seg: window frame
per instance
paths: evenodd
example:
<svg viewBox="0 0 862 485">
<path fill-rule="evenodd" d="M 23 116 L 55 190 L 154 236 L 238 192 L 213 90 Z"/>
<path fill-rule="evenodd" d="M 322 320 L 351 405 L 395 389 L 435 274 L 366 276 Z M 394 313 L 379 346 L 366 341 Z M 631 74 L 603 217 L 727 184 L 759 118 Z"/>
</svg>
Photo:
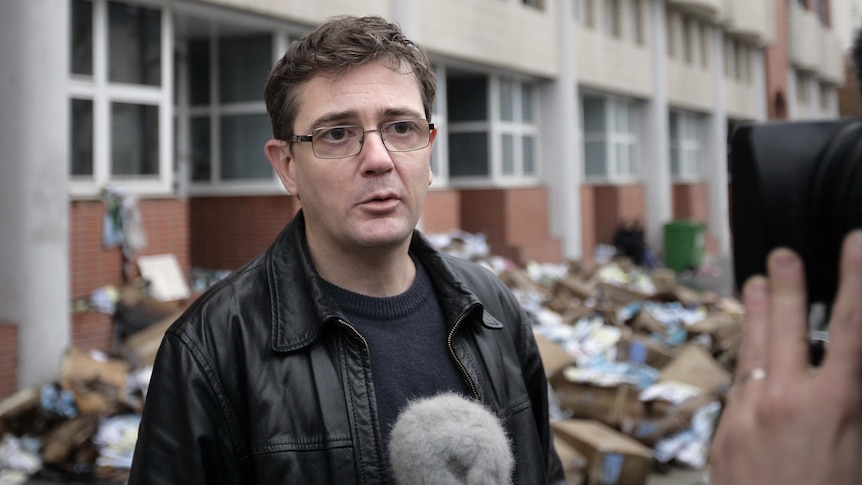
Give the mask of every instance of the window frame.
<svg viewBox="0 0 862 485">
<path fill-rule="evenodd" d="M 486 120 L 456 121 L 448 120 L 445 137 L 448 142 L 450 135 L 484 132 L 487 136 L 488 160 L 488 173 L 481 175 L 453 175 L 451 168 L 447 170 L 447 181 L 450 186 L 459 187 L 515 186 L 536 184 L 541 176 L 540 146 L 538 84 L 532 80 L 512 75 L 486 72 L 474 74 L 484 78 L 487 86 L 486 93 L 487 113 Z M 502 91 L 504 83 L 511 83 L 512 87 L 511 94 L 512 120 L 503 120 L 502 107 Z M 508 136 L 512 137 L 511 153 L 513 170 L 509 173 L 504 173 L 504 160 L 506 156 L 504 140 Z M 532 139 L 532 173 L 525 173 L 525 151 L 524 140 L 528 137 Z M 532 114 L 528 121 L 524 116 L 524 95 L 528 87 L 530 91 Z M 446 145 L 448 166 L 453 161 L 448 156 L 451 152 L 451 141 Z"/>
<path fill-rule="evenodd" d="M 68 102 L 78 99 L 92 101 L 93 110 L 92 175 L 71 175 L 71 165 L 68 171 L 68 194 L 74 198 L 98 197 L 107 185 L 135 195 L 149 194 L 156 195 L 171 194 L 174 182 L 173 159 L 174 142 L 173 121 L 173 41 L 172 14 L 170 10 L 159 6 L 134 6 L 158 11 L 160 15 L 160 82 L 158 86 L 115 82 L 109 80 L 109 41 L 109 3 L 126 4 L 122 2 L 111 0 L 90 0 L 92 5 L 92 74 L 73 74 L 71 64 L 68 68 Z M 112 106 L 115 102 L 158 107 L 158 173 L 154 175 L 111 175 L 111 154 Z"/>
<path fill-rule="evenodd" d="M 704 148 L 706 144 L 705 135 L 705 120 L 703 115 L 691 111 L 679 109 L 670 109 L 668 121 L 671 125 L 668 132 L 669 139 L 668 154 L 670 165 L 670 173 L 672 181 L 678 183 L 695 183 L 702 182 L 705 177 L 705 159 Z M 679 154 L 679 168 L 675 171 L 673 163 L 675 152 Z M 683 155 L 694 152 L 695 159 L 691 159 Z M 674 123 L 678 124 L 675 131 L 674 127 Z M 677 137 L 673 137 L 676 130 Z"/>
<path fill-rule="evenodd" d="M 192 195 L 262 195 L 281 192 L 285 190 L 274 170 L 270 169 L 270 173 L 267 177 L 249 178 L 222 178 L 223 154 L 221 144 L 223 138 L 221 131 L 224 120 L 231 116 L 262 115 L 269 119 L 262 94 L 255 100 L 223 101 L 219 98 L 220 87 L 219 56 L 220 41 L 227 37 L 220 35 L 217 28 L 213 28 L 207 40 L 209 63 L 209 99 L 205 104 L 197 105 L 192 103 L 187 91 L 190 86 L 189 79 L 188 64 L 178 66 L 178 104 L 177 119 L 183 134 L 179 138 L 183 160 L 178 160 L 179 164 L 188 167 L 185 190 Z M 194 162 L 192 158 L 193 141 L 191 125 L 194 119 L 208 119 L 209 135 L 209 178 L 196 180 L 193 176 Z M 272 65 L 278 60 L 279 54 L 285 51 L 290 40 L 298 36 L 272 30 L 269 25 L 262 24 L 258 28 L 250 29 L 245 33 L 249 35 L 266 35 L 270 37 Z M 250 159 L 258 153 L 266 164 L 262 145 L 259 151 L 247 154 Z M 188 49 L 188 44 L 184 43 L 182 47 Z M 215 24 L 228 22 L 219 20 Z"/>
<path fill-rule="evenodd" d="M 581 106 L 585 106 L 589 97 L 602 102 L 603 130 L 599 132 L 587 132 L 586 112 L 583 108 L 580 114 L 583 133 L 583 175 L 586 184 L 619 184 L 639 182 L 641 178 L 640 140 L 640 107 L 637 100 L 618 96 L 587 91 L 581 94 Z M 603 148 L 605 166 L 603 174 L 588 174 L 586 170 L 587 166 L 587 143 L 600 143 Z M 626 125 L 630 127 L 628 131 L 617 130 L 618 125 L 617 120 L 621 109 L 626 113 Z M 621 160 L 618 154 L 627 153 L 631 158 L 627 160 Z M 627 165 L 626 169 L 622 168 L 623 164 Z"/>
</svg>

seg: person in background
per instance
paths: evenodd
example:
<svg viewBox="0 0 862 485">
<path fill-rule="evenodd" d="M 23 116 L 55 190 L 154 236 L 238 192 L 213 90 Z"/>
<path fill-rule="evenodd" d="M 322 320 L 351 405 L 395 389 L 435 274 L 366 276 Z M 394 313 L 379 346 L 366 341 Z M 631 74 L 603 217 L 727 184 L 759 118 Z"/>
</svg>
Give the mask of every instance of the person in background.
<svg viewBox="0 0 862 485">
<path fill-rule="evenodd" d="M 743 300 L 746 306 L 745 333 L 735 374 L 735 383 L 716 431 L 711 452 L 711 485 L 736 485 L 740 484 L 849 485 L 862 482 L 862 331 L 862 230 L 853 230 L 845 237 L 840 260 L 840 284 L 832 310 L 828 350 L 824 360 L 817 369 L 809 367 L 807 328 L 807 302 L 803 262 L 797 254 L 785 248 L 773 250 L 767 259 L 767 276 L 754 276 L 743 287 Z M 852 53 L 858 87 L 862 88 L 862 33 L 861 29 L 856 35 Z"/>
<path fill-rule="evenodd" d="M 203 294 L 167 331 L 156 359 L 140 427 L 129 483 L 312 483 L 316 484 L 391 483 L 394 477 L 388 456 L 389 432 L 403 408 L 420 398 L 453 393 L 480 404 L 502 422 L 514 459 L 512 484 L 563 483 L 562 467 L 553 448 L 548 413 L 548 385 L 528 317 L 504 284 L 491 272 L 473 263 L 437 251 L 416 228 L 431 181 L 430 156 L 437 131 L 431 121 L 436 83 L 425 53 L 393 24 L 378 16 L 332 18 L 292 45 L 273 69 L 265 85 L 265 98 L 273 129 L 273 139 L 266 143 L 265 154 L 287 190 L 301 202 L 301 209 L 266 251 Z M 466 477 L 472 464 L 467 459 L 452 474 Z"/>
</svg>

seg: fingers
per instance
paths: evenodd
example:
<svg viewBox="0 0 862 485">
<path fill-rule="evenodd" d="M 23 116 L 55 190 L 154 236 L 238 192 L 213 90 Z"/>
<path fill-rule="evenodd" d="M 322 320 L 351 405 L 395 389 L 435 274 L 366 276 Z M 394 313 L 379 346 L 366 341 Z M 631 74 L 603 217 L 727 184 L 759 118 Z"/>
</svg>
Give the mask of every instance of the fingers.
<svg viewBox="0 0 862 485">
<path fill-rule="evenodd" d="M 852 232 L 845 238 L 840 265 L 840 283 L 838 293 L 833 307 L 830 328 L 829 348 L 824 366 L 838 366 L 858 378 L 862 373 L 862 231 L 857 230 Z"/>
<path fill-rule="evenodd" d="M 781 384 L 804 373 L 808 366 L 808 347 L 807 300 L 803 264 L 798 255 L 786 248 L 780 248 L 771 252 L 767 261 L 770 289 L 770 318 L 767 338 L 768 366 L 770 378 L 774 378 L 777 383 Z"/>
<path fill-rule="evenodd" d="M 766 365 L 767 355 L 767 342 L 769 315 L 769 301 L 768 282 L 764 276 L 756 276 L 747 280 L 743 288 L 743 300 L 746 310 L 745 315 L 744 334 L 736 369 L 736 381 L 740 382 L 755 369 Z"/>
</svg>

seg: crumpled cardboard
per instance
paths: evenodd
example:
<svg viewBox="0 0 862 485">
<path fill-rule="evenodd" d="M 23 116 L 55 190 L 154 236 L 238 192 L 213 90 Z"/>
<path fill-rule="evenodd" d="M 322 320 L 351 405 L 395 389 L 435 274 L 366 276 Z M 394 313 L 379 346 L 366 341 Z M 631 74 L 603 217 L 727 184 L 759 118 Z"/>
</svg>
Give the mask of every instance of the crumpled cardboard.
<svg viewBox="0 0 862 485">
<path fill-rule="evenodd" d="M 80 414 L 89 414 L 108 415 L 116 411 L 119 406 L 125 401 L 126 391 L 126 376 L 130 369 L 130 364 L 125 361 L 111 358 L 102 353 L 94 351 L 87 352 L 76 348 L 70 348 L 65 355 L 61 364 L 59 383 L 61 387 L 71 392 L 75 397 L 75 403 Z"/>
<path fill-rule="evenodd" d="M 650 449 L 632 438 L 602 423 L 591 420 L 566 419 L 551 422 L 551 426 L 554 434 L 586 457 L 588 464 L 588 477 L 586 485 L 645 485 L 652 465 L 652 453 Z"/>
</svg>

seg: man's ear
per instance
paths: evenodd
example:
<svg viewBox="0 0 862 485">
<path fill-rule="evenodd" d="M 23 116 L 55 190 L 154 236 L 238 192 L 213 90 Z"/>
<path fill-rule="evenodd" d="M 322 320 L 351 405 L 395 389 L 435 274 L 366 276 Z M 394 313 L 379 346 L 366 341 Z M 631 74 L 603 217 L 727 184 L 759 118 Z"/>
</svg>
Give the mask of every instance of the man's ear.
<svg viewBox="0 0 862 485">
<path fill-rule="evenodd" d="M 284 186 L 291 195 L 299 197 L 298 189 L 293 171 L 293 158 L 290 146 L 285 140 L 271 139 L 265 144 L 265 154 L 270 163 L 282 182 Z"/>
</svg>

